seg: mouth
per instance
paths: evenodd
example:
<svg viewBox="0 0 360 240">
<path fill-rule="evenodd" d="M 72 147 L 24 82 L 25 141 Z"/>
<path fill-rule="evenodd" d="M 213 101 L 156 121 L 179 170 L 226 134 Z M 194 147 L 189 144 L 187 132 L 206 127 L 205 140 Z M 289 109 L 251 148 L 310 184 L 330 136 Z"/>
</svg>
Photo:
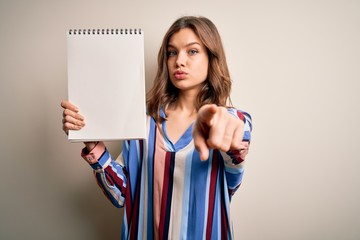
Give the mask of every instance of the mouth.
<svg viewBox="0 0 360 240">
<path fill-rule="evenodd" d="M 176 72 L 175 70 L 174 76 L 176 79 L 181 80 L 186 78 L 187 77 L 187 73 L 183 71 L 179 70 L 177 70 Z"/>
</svg>

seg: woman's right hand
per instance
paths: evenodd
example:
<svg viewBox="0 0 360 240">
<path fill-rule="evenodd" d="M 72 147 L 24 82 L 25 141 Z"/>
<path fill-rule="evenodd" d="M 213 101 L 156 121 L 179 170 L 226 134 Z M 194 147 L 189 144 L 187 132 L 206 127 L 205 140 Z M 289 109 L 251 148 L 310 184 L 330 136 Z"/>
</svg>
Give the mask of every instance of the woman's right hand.
<svg viewBox="0 0 360 240">
<path fill-rule="evenodd" d="M 69 101 L 64 100 L 61 102 L 61 106 L 64 110 L 63 111 L 63 117 L 62 121 L 63 125 L 63 131 L 68 135 L 69 130 L 79 130 L 83 127 L 85 126 L 84 118 L 83 116 L 79 114 L 79 109 L 74 105 L 69 102 Z"/>
</svg>

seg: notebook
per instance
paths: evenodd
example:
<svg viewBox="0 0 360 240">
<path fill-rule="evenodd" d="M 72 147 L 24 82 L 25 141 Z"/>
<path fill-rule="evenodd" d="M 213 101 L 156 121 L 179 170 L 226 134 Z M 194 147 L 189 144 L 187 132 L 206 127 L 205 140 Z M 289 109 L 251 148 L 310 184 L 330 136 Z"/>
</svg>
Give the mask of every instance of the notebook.
<svg viewBox="0 0 360 240">
<path fill-rule="evenodd" d="M 85 117 L 86 126 L 78 131 L 73 130 L 69 131 L 68 138 L 71 141 L 87 141 L 135 139 L 142 139 L 146 138 L 146 117 L 145 94 L 144 51 L 144 34 L 142 30 L 138 29 L 70 29 L 67 34 L 67 45 L 68 95 L 69 101 L 80 109 L 80 114 Z"/>
</svg>

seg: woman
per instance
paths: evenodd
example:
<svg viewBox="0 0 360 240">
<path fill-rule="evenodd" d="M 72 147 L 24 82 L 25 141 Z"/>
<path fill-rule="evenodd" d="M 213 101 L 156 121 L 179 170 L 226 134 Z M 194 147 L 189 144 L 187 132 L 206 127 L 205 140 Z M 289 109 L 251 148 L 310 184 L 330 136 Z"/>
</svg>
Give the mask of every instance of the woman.
<svg viewBox="0 0 360 240">
<path fill-rule="evenodd" d="M 86 142 L 81 155 L 93 168 L 98 183 L 104 193 L 115 206 L 124 208 L 122 239 L 232 239 L 229 208 L 231 197 L 239 186 L 243 175 L 242 163 L 248 151 L 251 128 L 251 119 L 249 114 L 237 110 L 228 105 L 231 87 L 231 81 L 220 36 L 214 24 L 208 18 L 188 16 L 177 19 L 165 35 L 158 56 L 158 70 L 153 87 L 147 95 L 148 116 L 147 120 L 148 138 L 144 140 L 135 140 L 125 141 L 121 155 L 114 161 L 103 142 Z M 67 101 L 60 103 L 64 109 L 63 129 L 66 133 L 70 130 L 80 130 L 85 124 L 77 108 Z"/>
</svg>

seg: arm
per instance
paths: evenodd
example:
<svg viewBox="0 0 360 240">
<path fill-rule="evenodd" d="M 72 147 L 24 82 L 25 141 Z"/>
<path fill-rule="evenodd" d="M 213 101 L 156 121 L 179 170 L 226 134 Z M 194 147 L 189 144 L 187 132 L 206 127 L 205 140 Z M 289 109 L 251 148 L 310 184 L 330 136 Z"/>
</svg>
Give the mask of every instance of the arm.
<svg viewBox="0 0 360 240">
<path fill-rule="evenodd" d="M 225 172 L 229 189 L 230 197 L 241 184 L 243 173 L 243 162 L 248 152 L 248 149 L 251 138 L 252 123 L 250 115 L 244 112 L 231 108 L 219 107 L 210 103 L 200 108 L 193 132 L 194 142 L 196 148 L 199 152 L 202 160 L 206 160 L 209 155 L 209 149 L 218 149 L 223 156 L 225 167 Z"/>
<path fill-rule="evenodd" d="M 83 148 L 81 155 L 85 161 L 89 163 L 92 168 L 94 172 L 94 175 L 99 186 L 102 190 L 104 194 L 111 202 L 114 206 L 119 207 L 123 207 L 125 201 L 126 191 L 126 184 L 127 180 L 125 168 L 122 161 L 118 162 L 114 160 L 106 148 L 103 142 L 98 142 L 89 152 L 88 147 Z M 118 159 L 122 159 L 121 154 Z"/>
<path fill-rule="evenodd" d="M 252 125 L 252 121 L 251 116 L 247 113 L 242 111 L 231 109 L 230 113 L 237 117 L 244 122 L 244 132 L 241 145 L 239 149 L 230 150 L 226 152 L 222 152 L 224 160 L 225 170 L 226 179 L 227 179 L 229 195 L 230 197 L 235 194 L 236 190 L 238 189 L 241 184 L 244 172 L 243 163 L 244 162 L 249 149 L 251 138 Z"/>
<path fill-rule="evenodd" d="M 85 142 L 86 147 L 82 151 L 81 155 L 94 170 L 94 174 L 98 184 L 107 198 L 111 201 L 114 206 L 118 207 L 122 207 L 124 203 L 126 192 L 126 177 L 124 165 L 113 160 L 110 154 L 106 148 L 103 142 Z M 69 130 L 79 130 L 85 126 L 84 117 L 79 114 L 79 109 L 68 101 L 62 101 L 61 106 L 63 109 L 63 130 L 67 135 Z"/>
</svg>

